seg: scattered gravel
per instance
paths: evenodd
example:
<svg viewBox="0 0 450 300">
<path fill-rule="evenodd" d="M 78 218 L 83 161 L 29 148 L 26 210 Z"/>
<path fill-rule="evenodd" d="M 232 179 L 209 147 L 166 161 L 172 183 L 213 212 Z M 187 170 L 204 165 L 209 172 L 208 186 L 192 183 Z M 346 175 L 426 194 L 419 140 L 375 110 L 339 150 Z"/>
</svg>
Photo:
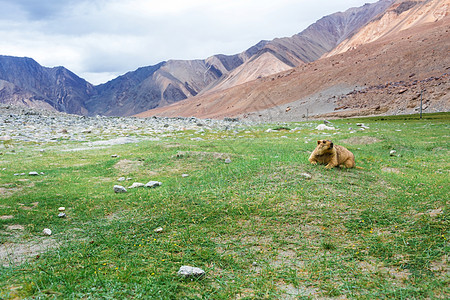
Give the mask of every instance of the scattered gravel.
<svg viewBox="0 0 450 300">
<path fill-rule="evenodd" d="M 252 125 L 248 122 L 229 120 L 215 120 L 209 119 L 201 120 L 194 117 L 187 118 L 179 117 L 175 118 L 159 117 L 144 118 L 124 117 L 107 117 L 101 116 L 91 117 L 72 115 L 61 113 L 0 105 L 0 139 L 4 141 L 16 141 L 44 143 L 56 143 L 66 141 L 86 142 L 86 148 L 93 147 L 104 147 L 121 144 L 135 143 L 148 139 L 159 140 L 159 135 L 175 133 L 180 131 L 193 130 L 198 131 L 200 123 L 202 132 L 209 130 L 234 130 L 247 125 Z"/>
</svg>

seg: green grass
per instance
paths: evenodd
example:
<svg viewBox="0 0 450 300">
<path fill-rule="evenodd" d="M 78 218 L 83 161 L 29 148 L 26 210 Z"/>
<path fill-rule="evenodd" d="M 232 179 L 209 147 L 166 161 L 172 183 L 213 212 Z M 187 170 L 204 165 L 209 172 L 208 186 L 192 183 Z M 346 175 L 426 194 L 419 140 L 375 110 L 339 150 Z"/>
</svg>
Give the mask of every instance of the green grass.
<svg viewBox="0 0 450 300">
<path fill-rule="evenodd" d="M 417 116 L 401 116 L 338 120 L 332 123 L 340 129 L 337 134 L 313 130 L 318 122 L 248 127 L 238 132 L 205 132 L 203 141 L 190 140 L 197 135 L 191 131 L 173 134 L 160 140 L 114 146 L 104 149 L 61 153 L 56 145 L 9 143 L 0 158 L 0 216 L 12 215 L 12 219 L 0 219 L 0 246 L 24 245 L 49 241 L 55 246 L 28 258 L 25 262 L 0 268 L 0 299 L 41 297 L 76 298 L 225 299 L 304 299 L 324 297 L 340 297 L 370 299 L 390 298 L 413 299 L 449 297 L 448 257 L 449 218 L 448 214 L 450 113 L 427 115 L 420 121 Z M 318 139 L 328 138 L 352 151 L 361 169 L 332 169 L 310 165 L 307 160 Z M 134 182 L 146 183 L 150 180 L 162 181 L 163 185 L 153 189 L 130 189 L 124 194 L 115 194 L 112 189 L 115 184 L 130 185 Z M 191 280 L 178 277 L 176 273 L 181 265 L 197 266 L 206 271 L 206 277 Z M 45 172 L 43 176 L 16 176 L 12 174 L 32 171 Z M 264 132 L 269 128 L 303 128 L 295 131 Z M 66 206 L 67 219 L 57 218 L 59 206 Z M 359 121 L 371 128 L 351 133 L 349 127 L 356 129 Z M 52 228 L 52 237 L 41 236 L 43 228 Z M 23 225 L 25 230 L 7 230 L 9 225 Z M 124 183 L 116 182 L 121 176 L 134 178 Z M 311 181 L 299 175 L 305 172 L 312 174 Z M 80 146 L 63 140 L 59 145 Z M 163 233 L 154 232 L 157 227 L 163 227 Z M 229 165 L 223 162 L 228 156 L 232 161 Z M 388 155 L 393 148 L 398 156 Z"/>
</svg>

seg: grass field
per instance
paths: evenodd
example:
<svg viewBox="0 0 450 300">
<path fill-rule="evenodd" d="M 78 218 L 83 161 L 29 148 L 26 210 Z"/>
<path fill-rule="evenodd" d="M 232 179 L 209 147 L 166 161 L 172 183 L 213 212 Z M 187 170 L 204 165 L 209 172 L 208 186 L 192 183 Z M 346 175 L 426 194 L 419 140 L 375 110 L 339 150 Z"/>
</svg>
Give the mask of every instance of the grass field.
<svg viewBox="0 0 450 300">
<path fill-rule="evenodd" d="M 0 265 L 0 299 L 29 298 L 73 298 L 226 299 L 310 299 L 321 298 L 398 299 L 449 298 L 449 218 L 448 214 L 450 113 L 423 116 L 403 116 L 337 120 L 332 123 L 340 130 L 323 132 L 314 129 L 320 122 L 281 124 L 294 130 L 275 130 L 280 124 L 245 127 L 238 131 L 186 131 L 158 136 L 160 140 L 75 151 L 60 151 L 84 146 L 68 141 L 50 144 L 8 142 L 0 158 L 0 248 L 4 255 Z M 364 169 L 325 169 L 323 165 L 313 166 L 307 160 L 318 139 L 324 138 L 346 147 L 356 155 L 356 164 Z M 146 183 L 151 180 L 163 182 L 158 188 L 138 188 L 119 194 L 113 192 L 113 185 L 129 186 L 134 182 Z M 207 272 L 202 278 L 181 278 L 176 273 L 182 264 L 198 267 Z M 60 206 L 66 207 L 67 218 L 57 218 Z M 37 176 L 14 176 L 32 171 L 45 174 Z M 46 237 L 42 234 L 43 228 L 50 228 L 54 234 Z M 371 128 L 363 131 L 355 124 L 360 122 Z M 309 180 L 300 173 L 308 173 L 313 177 Z M 133 179 L 118 183 L 120 177 Z M 21 254 L 28 248 L 30 255 Z M 91 136 L 92 141 L 102 137 Z"/>
</svg>

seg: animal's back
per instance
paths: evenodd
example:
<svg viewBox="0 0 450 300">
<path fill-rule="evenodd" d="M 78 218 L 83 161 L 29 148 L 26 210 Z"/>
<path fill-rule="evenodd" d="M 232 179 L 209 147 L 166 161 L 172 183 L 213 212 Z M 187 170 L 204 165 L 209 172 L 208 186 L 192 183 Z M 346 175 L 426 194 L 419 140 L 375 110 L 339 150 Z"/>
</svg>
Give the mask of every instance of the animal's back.
<svg viewBox="0 0 450 300">
<path fill-rule="evenodd" d="M 352 168 L 355 167 L 355 161 L 354 154 L 346 148 L 342 146 L 338 145 L 333 146 L 335 147 L 337 155 L 338 163 L 339 165 L 343 165 L 348 168 Z"/>
</svg>

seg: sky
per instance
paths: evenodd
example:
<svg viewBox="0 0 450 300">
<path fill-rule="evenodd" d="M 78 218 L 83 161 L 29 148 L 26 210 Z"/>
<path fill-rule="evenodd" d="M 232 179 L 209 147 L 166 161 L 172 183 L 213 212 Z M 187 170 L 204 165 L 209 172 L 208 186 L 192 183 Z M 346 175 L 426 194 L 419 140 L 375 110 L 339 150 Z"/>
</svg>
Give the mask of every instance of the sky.
<svg viewBox="0 0 450 300">
<path fill-rule="evenodd" d="M 376 1 L 360 0 L 218 0 L 11 0 L 0 0 L 0 55 L 7 55 L 32 58 L 45 67 L 63 66 L 95 85 L 100 84 L 140 67 L 152 65 L 171 59 L 203 59 L 216 54 L 237 54 L 264 40 L 291 36 L 300 32 L 323 16 Z"/>
</svg>

